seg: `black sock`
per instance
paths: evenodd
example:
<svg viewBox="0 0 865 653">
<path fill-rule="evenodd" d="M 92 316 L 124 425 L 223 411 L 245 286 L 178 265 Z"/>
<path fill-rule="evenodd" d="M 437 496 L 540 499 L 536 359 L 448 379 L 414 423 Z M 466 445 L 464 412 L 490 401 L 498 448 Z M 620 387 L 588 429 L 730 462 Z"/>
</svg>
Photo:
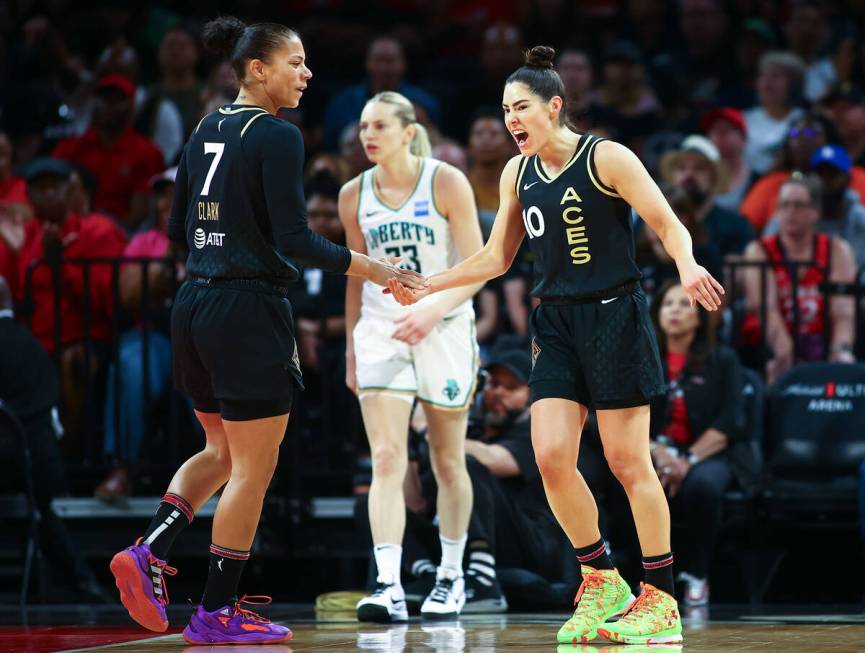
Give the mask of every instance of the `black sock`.
<svg viewBox="0 0 865 653">
<path fill-rule="evenodd" d="M 673 553 L 667 553 L 662 555 L 656 556 L 644 557 L 643 562 L 645 582 L 673 596 L 674 592 L 673 567 Z"/>
<path fill-rule="evenodd" d="M 575 548 L 575 553 L 579 563 L 600 570 L 606 570 L 613 569 L 614 567 L 608 553 L 606 543 L 602 537 L 599 541 L 589 546 Z"/>
<path fill-rule="evenodd" d="M 212 612 L 236 600 L 237 593 L 240 577 L 246 562 L 250 556 L 250 551 L 237 551 L 212 544 L 210 548 L 210 561 L 207 582 L 202 600 L 202 604 L 205 610 Z"/>
<path fill-rule="evenodd" d="M 143 537 L 142 543 L 149 544 L 152 553 L 158 558 L 166 561 L 170 549 L 176 537 L 184 528 L 190 524 L 193 518 L 193 511 L 188 502 L 178 495 L 167 493 L 160 503 L 154 516 Z"/>
</svg>

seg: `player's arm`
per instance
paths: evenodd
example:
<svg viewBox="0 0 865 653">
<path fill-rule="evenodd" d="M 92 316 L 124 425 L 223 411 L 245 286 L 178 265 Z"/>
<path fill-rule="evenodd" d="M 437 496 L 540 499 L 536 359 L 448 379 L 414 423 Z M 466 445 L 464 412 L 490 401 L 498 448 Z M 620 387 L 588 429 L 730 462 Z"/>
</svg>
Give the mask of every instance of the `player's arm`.
<svg viewBox="0 0 865 653">
<path fill-rule="evenodd" d="M 184 147 L 176 173 L 174 194 L 167 224 L 167 234 L 172 241 L 187 247 L 185 223 L 187 212 L 188 196 L 189 192 L 188 185 L 188 176 L 186 158 L 188 148 Z"/>
<path fill-rule="evenodd" d="M 838 362 L 856 362 L 852 347 L 855 339 L 854 319 L 855 307 L 855 297 L 835 294 L 830 296 L 831 337 L 830 344 L 830 360 Z M 841 238 L 832 238 L 831 267 L 829 275 L 829 281 L 837 283 L 852 283 L 856 276 L 856 264 L 854 255 L 848 242 Z"/>
<path fill-rule="evenodd" d="M 521 214 L 522 210 L 515 189 L 516 178 L 521 157 L 517 155 L 507 163 L 500 179 L 500 204 L 489 240 L 482 249 L 449 270 L 434 275 L 429 278 L 429 287 L 420 291 L 412 292 L 404 288 L 400 288 L 398 283 L 389 282 L 388 287 L 401 304 L 411 304 L 428 294 L 452 288 L 480 283 L 504 274 L 510 266 L 519 248 L 525 233 Z"/>
<path fill-rule="evenodd" d="M 276 246 L 283 255 L 303 265 L 343 274 L 362 276 L 380 285 L 385 285 L 388 279 L 395 277 L 410 287 L 421 288 L 425 285 L 420 275 L 412 271 L 399 269 L 383 261 L 374 261 L 365 255 L 333 243 L 308 228 L 303 182 L 304 149 L 300 131 L 294 126 L 284 122 L 265 121 L 262 129 L 250 131 L 246 138 L 259 138 L 257 145 L 261 152 L 261 171 L 264 191 Z"/>
<path fill-rule="evenodd" d="M 595 147 L 595 162 L 601 182 L 614 189 L 645 221 L 655 232 L 661 240 L 665 249 L 676 263 L 683 287 L 691 298 L 692 304 L 697 301 L 708 310 L 715 310 L 721 306 L 719 294 L 725 293 L 722 287 L 694 258 L 692 240 L 688 230 L 677 217 L 664 196 L 639 159 L 631 150 L 615 142 L 603 141 Z"/>
<path fill-rule="evenodd" d="M 356 393 L 355 361 L 353 333 L 360 316 L 361 304 L 361 294 L 364 278 L 357 276 L 349 276 L 346 286 L 345 307 L 346 365 L 346 385 Z M 360 177 L 356 177 L 342 187 L 339 194 L 338 203 L 339 216 L 345 232 L 347 246 L 354 252 L 366 254 L 366 244 L 357 219 L 358 210 Z"/>
<path fill-rule="evenodd" d="M 436 204 L 448 219 L 455 247 L 461 259 L 465 260 L 482 250 L 484 244 L 479 222 L 474 194 L 469 182 L 463 173 L 449 164 L 442 163 L 436 176 L 433 190 Z M 440 310 L 442 318 L 458 306 L 475 295 L 483 287 L 485 280 L 443 292 L 436 300 L 436 305 Z"/>
</svg>

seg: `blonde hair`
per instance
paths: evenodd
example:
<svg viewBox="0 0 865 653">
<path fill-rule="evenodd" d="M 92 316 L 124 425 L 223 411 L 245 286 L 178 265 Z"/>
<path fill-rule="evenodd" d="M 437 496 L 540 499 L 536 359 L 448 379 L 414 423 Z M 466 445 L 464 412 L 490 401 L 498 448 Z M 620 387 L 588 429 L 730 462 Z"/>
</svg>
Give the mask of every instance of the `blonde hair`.
<svg viewBox="0 0 865 653">
<path fill-rule="evenodd" d="M 384 91 L 376 94 L 366 103 L 380 102 L 394 106 L 394 114 L 399 120 L 403 127 L 413 125 L 415 129 L 415 134 L 410 145 L 410 152 L 417 156 L 426 158 L 431 156 L 432 148 L 428 133 L 425 127 L 417 121 L 416 112 L 410 100 L 401 94 L 393 91 Z"/>
</svg>

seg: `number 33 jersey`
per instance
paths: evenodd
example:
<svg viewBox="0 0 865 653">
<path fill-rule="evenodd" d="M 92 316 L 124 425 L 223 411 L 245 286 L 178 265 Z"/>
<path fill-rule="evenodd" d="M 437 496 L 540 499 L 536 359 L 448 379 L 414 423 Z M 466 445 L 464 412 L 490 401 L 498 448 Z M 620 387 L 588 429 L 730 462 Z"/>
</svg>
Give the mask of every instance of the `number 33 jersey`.
<svg viewBox="0 0 865 653">
<path fill-rule="evenodd" d="M 515 189 L 521 205 L 525 231 L 534 261 L 534 287 L 531 294 L 542 299 L 565 296 L 577 297 L 606 290 L 640 278 L 641 274 L 636 264 L 629 205 L 611 188 L 606 187 L 599 178 L 594 159 L 597 144 L 602 140 L 589 134 L 582 134 L 572 157 L 556 177 L 548 176 L 538 155 L 523 158 L 520 162 Z"/>
<path fill-rule="evenodd" d="M 358 223 L 365 240 L 368 255 L 375 259 L 401 257 L 401 265 L 427 276 L 448 269 L 461 260 L 454 244 L 448 220 L 439 211 L 434 197 L 433 184 L 441 163 L 431 158 L 422 158 L 420 171 L 413 189 L 400 206 L 391 206 L 382 199 L 378 191 L 378 166 L 362 173 L 360 178 L 357 217 Z M 399 305 L 391 295 L 383 294 L 381 287 L 366 281 L 363 286 L 361 316 L 394 319 L 417 309 Z M 448 317 L 472 311 L 472 300 L 468 300 L 448 313 Z M 439 301 L 439 297 L 430 295 L 413 306 L 418 307 Z"/>
</svg>

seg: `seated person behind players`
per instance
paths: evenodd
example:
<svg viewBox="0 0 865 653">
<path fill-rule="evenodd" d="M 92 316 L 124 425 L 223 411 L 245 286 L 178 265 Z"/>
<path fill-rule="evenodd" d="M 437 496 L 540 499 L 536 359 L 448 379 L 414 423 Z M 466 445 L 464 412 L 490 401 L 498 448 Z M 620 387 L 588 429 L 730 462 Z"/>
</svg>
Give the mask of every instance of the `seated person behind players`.
<svg viewBox="0 0 865 653">
<path fill-rule="evenodd" d="M 837 362 L 855 362 L 852 349 L 854 338 L 854 300 L 850 296 L 832 295 L 828 299 L 822 285 L 825 281 L 849 283 L 854 280 L 856 272 L 855 258 L 850 246 L 844 239 L 819 232 L 816 227 L 822 213 L 821 190 L 818 180 L 795 173 L 780 189 L 778 200 L 778 233 L 751 242 L 745 250 L 745 259 L 750 262 L 771 264 L 765 275 L 765 287 L 761 288 L 761 268 L 756 266 L 744 268 L 744 278 L 748 313 L 742 327 L 742 345 L 754 347 L 761 343 L 761 326 L 765 329 L 765 340 L 773 355 L 767 366 L 767 379 L 770 384 L 797 361 L 819 361 L 828 359 Z M 766 324 L 760 325 L 762 311 L 766 314 Z M 795 286 L 791 274 L 798 274 Z"/>
<path fill-rule="evenodd" d="M 531 571 L 552 581 L 562 578 L 563 553 L 569 545 L 548 507 L 531 443 L 528 377 L 532 366 L 527 349 L 504 345 L 493 350 L 485 369 L 489 376 L 483 393 L 470 413 L 469 438 L 466 442 L 467 467 L 474 491 L 474 503 L 467 537 L 466 604 L 463 613 L 507 611 L 507 603 L 496 576 L 496 568 L 519 568 Z M 438 559 L 438 531 L 434 525 L 436 489 L 428 458 L 421 447 L 420 460 L 410 465 L 406 483 L 407 520 L 404 547 L 404 564 L 417 580 L 405 586 L 407 599 L 423 600 L 435 580 L 435 564 L 431 561 Z M 369 537 L 366 515 L 366 498 L 362 496 L 356 507 L 357 521 Z"/>
<path fill-rule="evenodd" d="M 733 477 L 725 452 L 733 441 L 742 435 L 744 417 L 741 369 L 735 351 L 715 342 L 714 327 L 708 314 L 700 308 L 691 306 L 688 296 L 677 280 L 663 284 L 652 302 L 651 310 L 668 384 L 668 393 L 654 399 L 651 405 L 651 453 L 654 465 L 671 502 L 673 522 L 684 525 L 685 537 L 674 546 L 683 569 L 678 579 L 686 582 L 684 605 L 690 607 L 707 604 L 709 599 L 708 571 L 720 524 L 723 494 Z"/>
</svg>

